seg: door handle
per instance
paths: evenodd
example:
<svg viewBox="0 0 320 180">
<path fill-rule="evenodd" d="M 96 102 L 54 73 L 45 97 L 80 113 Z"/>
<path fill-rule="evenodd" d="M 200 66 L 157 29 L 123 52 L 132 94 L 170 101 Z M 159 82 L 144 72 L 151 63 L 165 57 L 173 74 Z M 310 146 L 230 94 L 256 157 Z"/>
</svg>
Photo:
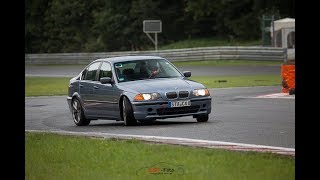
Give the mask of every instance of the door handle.
<svg viewBox="0 0 320 180">
<path fill-rule="evenodd" d="M 79 84 L 79 87 L 83 87 L 85 85 Z"/>
<path fill-rule="evenodd" d="M 96 86 L 92 86 L 96 89 L 100 88 L 97 86 Z"/>
</svg>

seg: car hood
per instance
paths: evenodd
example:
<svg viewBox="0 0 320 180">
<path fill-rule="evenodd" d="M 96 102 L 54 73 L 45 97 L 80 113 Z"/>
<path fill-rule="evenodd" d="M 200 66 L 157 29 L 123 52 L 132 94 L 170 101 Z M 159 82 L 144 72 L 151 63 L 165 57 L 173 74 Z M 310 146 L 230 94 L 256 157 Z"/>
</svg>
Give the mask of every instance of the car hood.
<svg viewBox="0 0 320 180">
<path fill-rule="evenodd" d="M 180 78 L 159 78 L 157 79 L 153 79 L 134 81 L 120 83 L 120 85 L 132 90 L 136 91 L 140 93 L 163 92 L 171 91 L 188 90 L 192 90 L 196 89 L 205 88 L 206 87 L 201 84 L 191 80 Z"/>
</svg>

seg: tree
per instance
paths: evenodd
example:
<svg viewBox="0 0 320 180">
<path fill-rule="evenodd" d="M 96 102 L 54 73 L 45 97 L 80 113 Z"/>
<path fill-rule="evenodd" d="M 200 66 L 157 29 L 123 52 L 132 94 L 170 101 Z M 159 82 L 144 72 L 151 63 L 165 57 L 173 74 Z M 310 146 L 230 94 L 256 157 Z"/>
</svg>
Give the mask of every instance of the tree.
<svg viewBox="0 0 320 180">
<path fill-rule="evenodd" d="M 26 6 L 25 15 L 25 52 L 32 53 L 46 52 L 42 45 L 42 41 L 44 38 L 44 24 L 45 22 L 43 18 L 48 7 L 48 4 L 49 0 L 34 0 L 30 1 L 26 1 L 26 3 L 25 8 Z"/>
<path fill-rule="evenodd" d="M 44 27 L 46 30 L 44 33 L 45 38 L 43 43 L 47 50 L 47 52 L 78 52 L 83 50 L 89 35 L 90 38 L 89 30 L 93 20 L 92 20 L 90 12 L 93 7 L 91 1 L 86 1 L 70 0 L 66 1 L 62 0 L 52 0 L 49 4 L 48 10 L 46 11 L 44 19 L 46 23 L 45 23 Z"/>
<path fill-rule="evenodd" d="M 25 49 L 26 53 L 44 53 L 67 52 L 95 52 L 141 50 L 152 49 L 153 45 L 142 30 L 143 24 L 143 20 L 162 20 L 162 32 L 158 39 L 159 45 L 190 38 L 206 38 L 215 37 L 243 39 L 256 39 L 260 37 L 260 17 L 264 14 L 278 14 L 282 17 L 294 17 L 295 4 L 293 0 L 244 0 L 240 1 L 236 0 L 179 0 L 175 1 L 167 0 L 152 0 L 148 1 L 140 0 L 92 0 L 88 1 L 84 0 L 26 0 L 25 23 Z"/>
</svg>

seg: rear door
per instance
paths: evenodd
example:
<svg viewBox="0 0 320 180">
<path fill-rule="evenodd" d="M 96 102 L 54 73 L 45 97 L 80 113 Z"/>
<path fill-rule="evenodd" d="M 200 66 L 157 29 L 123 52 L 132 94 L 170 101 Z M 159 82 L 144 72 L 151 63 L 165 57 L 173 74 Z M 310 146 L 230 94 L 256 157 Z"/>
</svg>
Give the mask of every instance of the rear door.
<svg viewBox="0 0 320 180">
<path fill-rule="evenodd" d="M 94 113 L 94 108 L 95 104 L 94 97 L 94 85 L 97 81 L 97 74 L 99 67 L 101 64 L 101 62 L 95 62 L 88 66 L 89 67 L 85 70 L 81 80 L 79 84 L 79 88 L 80 96 L 81 96 L 84 103 L 84 107 L 87 114 L 90 115 Z"/>
</svg>

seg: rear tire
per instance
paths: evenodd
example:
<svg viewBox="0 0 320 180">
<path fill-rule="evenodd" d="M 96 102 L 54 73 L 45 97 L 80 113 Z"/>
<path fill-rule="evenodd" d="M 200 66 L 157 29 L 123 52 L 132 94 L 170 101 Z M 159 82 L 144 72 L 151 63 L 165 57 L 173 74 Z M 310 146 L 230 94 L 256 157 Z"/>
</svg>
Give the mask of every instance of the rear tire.
<svg viewBox="0 0 320 180">
<path fill-rule="evenodd" d="M 207 114 L 203 114 L 205 115 L 198 115 L 196 116 L 197 122 L 207 122 L 209 118 L 209 115 Z"/>
<path fill-rule="evenodd" d="M 122 114 L 123 120 L 125 124 L 125 126 L 132 126 L 137 124 L 137 120 L 134 118 L 133 111 L 131 104 L 127 97 L 125 97 L 123 98 L 122 107 Z"/>
<path fill-rule="evenodd" d="M 83 109 L 80 102 L 76 97 L 72 102 L 72 115 L 74 123 L 78 126 L 86 126 L 90 124 L 90 120 L 86 119 L 84 113 Z"/>
</svg>

